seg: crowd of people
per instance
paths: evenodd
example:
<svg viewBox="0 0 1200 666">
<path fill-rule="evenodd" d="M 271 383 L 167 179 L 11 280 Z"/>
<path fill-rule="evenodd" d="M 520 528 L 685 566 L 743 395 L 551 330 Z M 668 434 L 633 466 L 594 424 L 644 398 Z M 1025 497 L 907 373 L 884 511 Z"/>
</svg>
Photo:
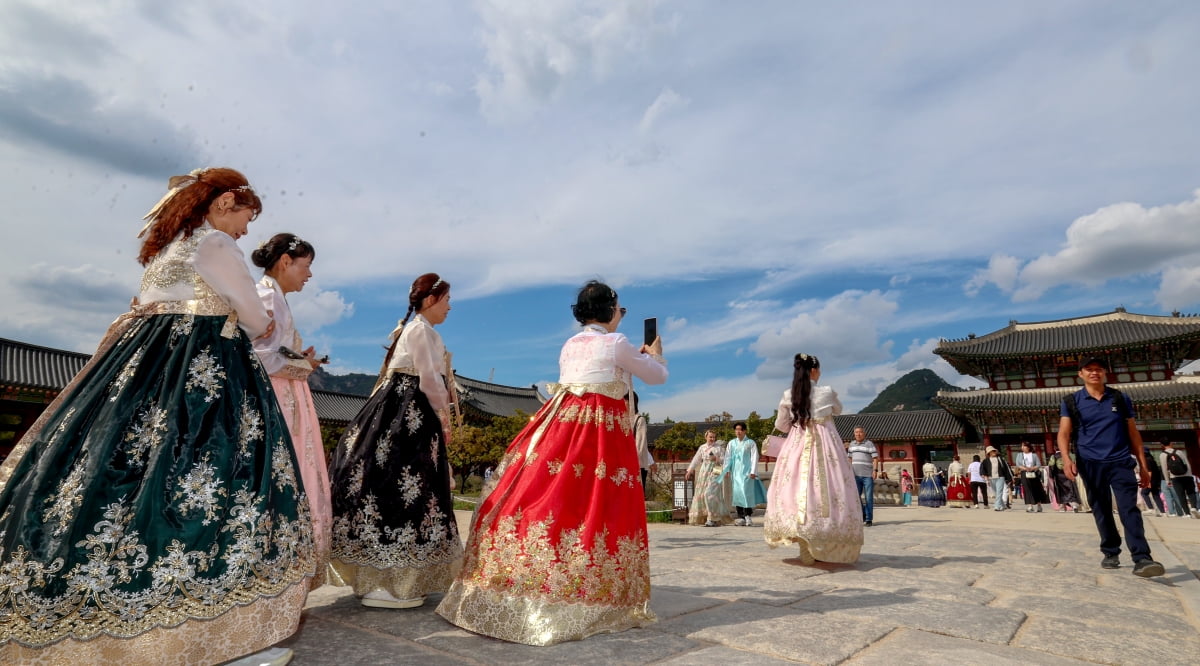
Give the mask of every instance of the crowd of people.
<svg viewBox="0 0 1200 666">
<path fill-rule="evenodd" d="M 435 611 L 455 626 L 503 640 L 541 646 L 637 627 L 656 620 L 649 607 L 650 575 L 644 489 L 650 458 L 632 383 L 662 384 L 668 376 L 660 338 L 637 346 L 617 331 L 627 311 L 612 288 L 595 280 L 583 285 L 571 310 L 582 329 L 561 346 L 558 378 L 548 399 L 489 472 L 464 547 L 455 518 L 448 455 L 458 407 L 449 354 L 437 329 L 451 313 L 450 283 L 435 272 L 418 276 L 409 289 L 407 311 L 394 329 L 373 393 L 339 439 L 327 468 L 308 376 L 325 361 L 302 342 L 286 298 L 310 279 L 317 249 L 292 233 L 276 233 L 250 255 L 264 275 L 255 281 L 237 244 L 263 204 L 242 173 L 211 167 L 170 179 L 168 192 L 147 215 L 138 259 L 146 269 L 131 309 L 112 324 L 95 354 L 14 448 L 0 474 L 0 662 L 285 664 L 292 653 L 275 645 L 297 630 L 307 593 L 325 582 L 351 587 L 364 606 L 392 609 L 418 608 L 431 593 L 443 595 Z M 758 447 L 740 422 L 726 443 L 709 430 L 685 473 L 697 486 L 687 519 L 692 525 L 753 527 L 755 507 L 766 503 L 762 535 L 768 547 L 795 547 L 800 564 L 856 562 L 874 517 L 874 486 L 884 473 L 878 450 L 859 427 L 844 444 L 833 422 L 843 409 L 835 390 L 821 383 L 821 361 L 805 353 L 794 355 L 792 384 L 781 395 L 775 427 L 784 434 L 768 489 L 758 475 Z M 1195 483 L 1185 455 L 1168 447 L 1157 460 L 1145 454 L 1127 397 L 1104 386 L 1102 360 L 1090 359 L 1080 371 L 1086 387 L 1063 401 L 1058 451 L 1046 463 L 1026 444 L 1010 465 L 993 446 L 964 467 L 955 456 L 947 477 L 929 460 L 918 488 L 906 469 L 899 480 L 906 506 L 916 488 L 920 506 L 987 506 L 989 489 L 997 512 L 1008 508 L 1012 489 L 1019 487 L 1028 511 L 1093 509 L 1106 568 L 1119 567 L 1120 540 L 1110 506 L 1114 495 L 1137 575 L 1163 575 L 1162 565 L 1151 559 L 1137 507 L 1138 486 L 1151 510 L 1199 516 Z"/>
</svg>

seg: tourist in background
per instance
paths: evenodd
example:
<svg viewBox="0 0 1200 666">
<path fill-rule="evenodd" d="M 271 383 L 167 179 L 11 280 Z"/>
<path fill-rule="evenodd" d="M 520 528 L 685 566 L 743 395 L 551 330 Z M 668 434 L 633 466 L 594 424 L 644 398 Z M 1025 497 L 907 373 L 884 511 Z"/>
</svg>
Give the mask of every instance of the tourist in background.
<svg viewBox="0 0 1200 666">
<path fill-rule="evenodd" d="M 1052 494 L 1052 499 L 1057 506 L 1057 510 L 1061 512 L 1080 512 L 1080 503 L 1075 482 L 1067 478 L 1063 470 L 1063 459 L 1060 452 L 1055 451 L 1048 460 L 1049 480 L 1048 486 Z"/>
<path fill-rule="evenodd" d="M 862 518 L 864 525 L 869 526 L 873 525 L 874 486 L 880 464 L 878 450 L 874 443 L 865 437 L 865 429 L 861 426 L 856 426 L 853 431 L 853 439 L 846 448 L 860 498 L 862 509 Z"/>
<path fill-rule="evenodd" d="M 914 481 L 907 469 L 901 469 L 900 488 L 902 495 L 902 506 L 907 507 L 911 507 L 912 499 L 912 492 L 914 488 Z"/>
<path fill-rule="evenodd" d="M 995 511 L 1002 511 L 1007 509 L 1006 490 L 1013 480 L 1012 470 L 1009 464 L 999 455 L 999 451 L 994 446 L 987 446 L 985 450 L 986 459 L 981 463 L 980 474 L 987 480 L 993 494 Z"/>
<path fill-rule="evenodd" d="M 705 431 L 705 441 L 698 449 L 686 471 L 685 478 L 694 480 L 694 494 L 688 516 L 690 524 L 714 527 L 731 523 L 729 507 L 724 500 L 723 483 L 724 443 L 717 441 L 716 434 L 712 429 Z"/>
<path fill-rule="evenodd" d="M 266 272 L 257 285 L 258 294 L 267 310 L 273 314 L 276 325 L 272 333 L 254 340 L 254 349 L 269 377 L 290 433 L 311 512 L 317 562 L 316 573 L 311 584 L 313 589 L 324 584 L 329 559 L 332 515 L 328 471 L 315 404 L 308 383 L 308 376 L 324 362 L 316 359 L 314 347 L 304 349 L 285 295 L 301 291 L 311 275 L 311 265 L 316 252 L 311 244 L 290 233 L 280 233 L 265 242 L 251 254 L 251 261 Z"/>
<path fill-rule="evenodd" d="M 1177 449 L 1173 443 L 1167 443 L 1160 455 L 1160 466 L 1175 492 L 1176 499 L 1180 507 L 1179 515 L 1196 518 L 1200 518 L 1200 506 L 1198 502 L 1195 478 L 1193 477 L 1186 451 L 1181 448 Z"/>
<path fill-rule="evenodd" d="M 650 575 L 645 505 L 636 476 L 639 467 L 633 434 L 632 377 L 661 385 L 668 377 L 660 339 L 637 348 L 616 330 L 626 314 L 614 289 L 594 280 L 581 288 L 571 312 L 584 329 L 564 343 L 559 358 L 559 382 L 550 385 L 551 397 L 512 442 L 493 476 L 493 490 L 481 500 L 473 519 L 463 569 L 436 611 L 450 622 L 469 631 L 509 641 L 542 646 L 640 626 L 656 621 L 649 607 Z"/>
<path fill-rule="evenodd" d="M 147 214 L 138 260 L 146 267 L 133 308 L 111 326 L 95 354 L 28 431 L 0 469 L 0 659 L 0 663 L 214 664 L 263 650 L 235 663 L 282 664 L 291 659 L 291 649 L 266 648 L 296 631 L 315 566 L 309 508 L 286 423 L 250 342 L 275 328 L 237 244 L 263 206 L 243 174 L 228 168 L 209 168 L 170 178 L 168 194 Z"/>
<path fill-rule="evenodd" d="M 725 473 L 732 481 L 732 502 L 736 510 L 738 518 L 734 520 L 735 525 L 753 526 L 752 517 L 756 506 L 766 502 L 765 490 L 757 475 L 758 450 L 756 442 L 746 436 L 746 425 L 742 421 L 734 425 L 735 437 L 727 442 Z"/>
<path fill-rule="evenodd" d="M 649 475 L 655 464 L 654 458 L 649 450 L 647 434 L 648 422 L 646 416 L 640 412 L 639 398 L 637 393 L 633 391 L 633 408 L 635 416 L 633 425 L 636 449 L 638 456 L 640 471 L 640 481 L 643 488 L 643 498 L 649 500 Z"/>
<path fill-rule="evenodd" d="M 1148 452 L 1145 456 L 1151 479 L 1148 487 L 1140 488 L 1140 493 L 1146 505 L 1148 511 L 1152 511 L 1155 516 L 1162 516 L 1165 512 L 1164 502 L 1160 492 L 1164 475 L 1155 455 Z"/>
<path fill-rule="evenodd" d="M 946 494 L 941 478 L 941 472 L 931 460 L 923 464 L 922 471 L 923 476 L 920 485 L 917 503 L 921 506 L 935 508 L 944 506 L 946 502 Z"/>
<path fill-rule="evenodd" d="M 1022 488 L 1022 496 L 1028 512 L 1042 512 L 1042 504 L 1050 503 L 1041 479 L 1041 462 L 1039 456 L 1034 452 L 1031 443 L 1024 441 L 1020 444 L 1021 452 L 1016 455 L 1015 467 L 1020 477 Z"/>
<path fill-rule="evenodd" d="M 863 525 L 860 506 L 851 500 L 857 486 L 833 419 L 843 408 L 832 387 L 817 385 L 821 373 L 819 360 L 814 356 L 798 353 L 794 358 L 794 376 L 791 388 L 784 392 L 779 404 L 775 428 L 788 434 L 777 460 L 769 491 L 764 526 L 764 539 L 771 548 L 793 544 L 798 545 L 800 562 L 807 565 L 819 561 L 841 563 L 857 562 L 863 542 Z"/>
<path fill-rule="evenodd" d="M 970 482 L 971 496 L 973 504 L 973 508 L 987 508 L 988 504 L 987 483 L 986 479 L 980 474 L 980 469 L 981 465 L 980 456 L 976 454 L 972 456 L 972 461 L 968 466 L 968 474 Z"/>
<path fill-rule="evenodd" d="M 946 492 L 948 506 L 960 508 L 970 508 L 972 504 L 970 492 L 971 492 L 966 468 L 960 461 L 960 457 L 955 455 L 947 470 L 948 480 Z"/>
<path fill-rule="evenodd" d="M 444 323 L 451 308 L 450 284 L 433 272 L 419 276 L 408 291 L 408 310 L 392 334 L 376 388 L 345 431 L 334 452 L 331 468 L 333 507 L 332 582 L 352 587 L 364 606 L 394 609 L 421 607 L 427 594 L 445 592 L 461 564 L 462 549 L 451 497 L 451 472 L 446 449 L 451 435 L 452 373 L 444 343 L 434 327 Z"/>
</svg>

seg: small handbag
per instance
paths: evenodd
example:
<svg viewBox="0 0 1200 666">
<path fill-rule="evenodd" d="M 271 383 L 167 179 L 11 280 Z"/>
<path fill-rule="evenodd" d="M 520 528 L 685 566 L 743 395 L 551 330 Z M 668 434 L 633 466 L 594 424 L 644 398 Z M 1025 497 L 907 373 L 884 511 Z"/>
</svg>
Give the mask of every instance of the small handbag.
<svg viewBox="0 0 1200 666">
<path fill-rule="evenodd" d="M 783 444 L 787 438 L 777 435 L 768 435 L 765 440 L 764 445 L 764 455 L 773 458 L 778 458 Z"/>
</svg>

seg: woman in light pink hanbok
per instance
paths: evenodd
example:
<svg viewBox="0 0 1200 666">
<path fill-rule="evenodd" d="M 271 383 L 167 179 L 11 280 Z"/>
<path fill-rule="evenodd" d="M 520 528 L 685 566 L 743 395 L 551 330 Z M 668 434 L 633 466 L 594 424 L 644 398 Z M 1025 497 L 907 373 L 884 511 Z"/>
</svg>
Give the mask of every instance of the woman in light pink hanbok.
<svg viewBox="0 0 1200 666">
<path fill-rule="evenodd" d="M 329 561 L 332 517 L 330 484 L 317 414 L 307 377 L 325 361 L 317 360 L 312 346 L 300 353 L 301 343 L 285 294 L 300 291 L 311 276 L 311 264 L 316 255 L 313 246 L 290 233 L 279 233 L 264 243 L 251 254 L 251 261 L 266 271 L 256 288 L 266 309 L 272 313 L 277 324 L 272 334 L 254 340 L 254 348 L 269 377 L 292 439 L 304 488 L 309 500 L 312 519 L 314 548 L 317 559 L 317 574 L 312 580 L 310 590 L 326 583 L 326 565 Z"/>
<path fill-rule="evenodd" d="M 816 385 L 820 375 L 820 364 L 816 357 L 798 353 L 794 360 L 793 387 L 784 393 L 779 405 L 775 428 L 788 433 L 780 453 L 769 490 L 764 526 L 764 539 L 771 548 L 792 544 L 799 544 L 801 562 L 807 565 L 815 562 L 852 563 L 857 561 L 863 541 L 862 510 L 853 475 L 843 444 L 832 419 L 843 407 L 831 387 Z"/>
</svg>

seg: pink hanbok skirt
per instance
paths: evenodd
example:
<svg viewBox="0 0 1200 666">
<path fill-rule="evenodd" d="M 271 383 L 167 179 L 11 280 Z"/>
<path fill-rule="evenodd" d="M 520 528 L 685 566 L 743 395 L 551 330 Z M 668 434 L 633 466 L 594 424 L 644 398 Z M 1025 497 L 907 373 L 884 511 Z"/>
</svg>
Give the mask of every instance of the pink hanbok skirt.
<svg viewBox="0 0 1200 666">
<path fill-rule="evenodd" d="M 271 376 L 270 379 L 293 442 L 302 482 L 309 500 L 314 533 L 313 541 L 317 564 L 316 574 L 312 580 L 310 589 L 315 589 L 325 583 L 327 578 L 326 571 L 330 556 L 332 516 L 330 484 L 326 459 L 321 439 L 321 431 L 311 391 L 306 380 Z"/>
<path fill-rule="evenodd" d="M 803 542 L 816 560 L 837 563 L 852 563 L 857 561 L 863 542 L 862 508 L 851 468 L 843 444 L 831 419 L 818 423 L 810 422 L 806 428 L 792 427 L 781 450 L 768 491 L 768 501 L 764 523 L 764 539 L 771 548 Z"/>
</svg>

